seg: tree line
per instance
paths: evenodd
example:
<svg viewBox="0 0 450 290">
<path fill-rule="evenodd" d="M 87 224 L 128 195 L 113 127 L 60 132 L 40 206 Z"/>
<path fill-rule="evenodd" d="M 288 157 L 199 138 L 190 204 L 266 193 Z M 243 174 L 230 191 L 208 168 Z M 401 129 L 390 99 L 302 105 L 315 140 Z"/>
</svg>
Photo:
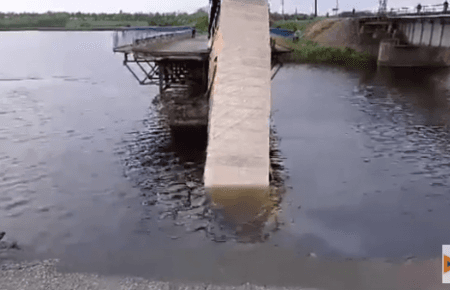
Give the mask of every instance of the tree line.
<svg viewBox="0 0 450 290">
<path fill-rule="evenodd" d="M 103 22 L 143 22 L 151 26 L 195 26 L 200 30 L 206 30 L 208 25 L 208 14 L 203 7 L 192 14 L 184 13 L 122 13 L 122 11 L 119 13 L 85 13 L 79 12 L 75 13 L 61 12 L 33 13 L 4 13 L 0 12 L 0 27 L 5 28 L 43 27 L 66 27 L 69 22 L 74 21 L 90 23 L 102 21 Z"/>
</svg>

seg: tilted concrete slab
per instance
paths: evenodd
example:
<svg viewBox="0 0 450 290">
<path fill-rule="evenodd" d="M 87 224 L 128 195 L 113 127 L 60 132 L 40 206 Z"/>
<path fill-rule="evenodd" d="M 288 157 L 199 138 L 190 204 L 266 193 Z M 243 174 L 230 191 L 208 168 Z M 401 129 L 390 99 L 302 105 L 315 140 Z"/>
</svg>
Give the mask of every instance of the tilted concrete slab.
<svg viewBox="0 0 450 290">
<path fill-rule="evenodd" d="M 152 39 L 148 41 L 143 40 L 141 44 L 137 45 L 127 45 L 113 49 L 115 52 L 126 53 L 135 53 L 137 57 L 151 60 L 156 59 L 161 60 L 159 59 L 201 60 L 206 59 L 210 52 L 208 45 L 208 41 L 207 37 L 203 35 L 200 35 L 194 38 L 185 36 L 181 37 L 176 37 L 164 39 Z"/>
<path fill-rule="evenodd" d="M 269 28 L 268 7 L 266 1 L 250 0 L 223 0 L 219 20 L 218 30 L 212 44 L 212 57 L 216 58 L 216 71 L 213 81 L 210 104 L 209 129 L 209 135 L 204 180 L 207 191 L 213 196 L 213 201 L 223 204 L 236 204 L 238 197 L 242 196 L 242 201 L 250 201 L 257 202 L 249 207 L 256 207 L 265 202 L 269 188 L 269 143 L 271 99 L 270 92 L 271 54 Z"/>
</svg>

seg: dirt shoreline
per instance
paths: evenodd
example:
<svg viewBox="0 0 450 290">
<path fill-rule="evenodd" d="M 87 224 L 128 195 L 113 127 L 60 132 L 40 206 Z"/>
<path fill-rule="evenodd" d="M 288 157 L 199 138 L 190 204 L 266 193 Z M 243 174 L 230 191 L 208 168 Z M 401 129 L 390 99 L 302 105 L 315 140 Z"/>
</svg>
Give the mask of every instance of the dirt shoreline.
<svg viewBox="0 0 450 290">
<path fill-rule="evenodd" d="M 75 273 L 62 273 L 56 270 L 56 265 L 59 260 L 45 260 L 15 264 L 11 264 L 6 266 L 2 266 L 0 272 L 0 284 L 4 290 L 17 290 L 15 289 L 30 290 L 42 289 L 49 290 L 59 290 L 88 289 L 92 290 L 103 289 L 113 290 L 117 289 L 138 290 L 150 289 L 173 290 L 181 289 L 186 290 L 229 290 L 233 289 L 246 290 L 270 290 L 307 289 L 299 287 L 273 287 L 259 286 L 248 283 L 239 286 L 223 285 L 215 285 L 203 283 L 163 282 L 165 281 L 151 281 L 137 277 L 100 276 L 95 274 Z"/>
<path fill-rule="evenodd" d="M 325 19 L 310 24 L 305 28 L 304 37 L 297 42 L 291 42 L 281 38 L 274 39 L 279 46 L 290 48 L 292 52 L 280 57 L 280 61 L 294 63 L 318 63 L 367 69 L 376 66 L 378 53 L 378 45 L 365 44 L 361 41 L 358 29 L 358 23 L 352 18 L 344 18 L 340 19 Z"/>
<path fill-rule="evenodd" d="M 118 29 L 122 29 L 124 27 L 115 27 L 95 28 L 86 28 L 82 29 L 76 28 L 70 29 L 72 28 L 58 27 L 48 27 L 50 28 L 42 27 L 28 27 L 24 28 L 0 28 L 0 31 L 4 32 L 11 31 L 114 31 Z"/>
</svg>

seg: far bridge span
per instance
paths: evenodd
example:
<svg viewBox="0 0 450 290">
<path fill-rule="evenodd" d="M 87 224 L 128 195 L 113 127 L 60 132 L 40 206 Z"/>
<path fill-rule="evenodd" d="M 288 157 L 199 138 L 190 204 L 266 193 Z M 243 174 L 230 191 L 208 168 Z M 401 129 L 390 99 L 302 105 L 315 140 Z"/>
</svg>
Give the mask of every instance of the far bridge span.
<svg viewBox="0 0 450 290">
<path fill-rule="evenodd" d="M 382 13 L 375 17 L 363 17 L 358 19 L 360 40 L 362 44 L 372 44 L 379 45 L 378 54 L 378 61 L 379 65 L 388 66 L 411 67 L 425 67 L 446 66 L 450 66 L 450 14 L 448 10 L 448 5 L 440 4 L 424 6 L 419 5 L 415 7 L 397 9 L 393 9 L 388 13 Z"/>
</svg>

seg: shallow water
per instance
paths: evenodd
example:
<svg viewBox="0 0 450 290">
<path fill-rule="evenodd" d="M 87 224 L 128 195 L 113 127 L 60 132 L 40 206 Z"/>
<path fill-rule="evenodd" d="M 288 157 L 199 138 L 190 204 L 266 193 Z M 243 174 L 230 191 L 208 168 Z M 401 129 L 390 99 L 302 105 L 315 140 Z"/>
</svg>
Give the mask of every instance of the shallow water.
<svg viewBox="0 0 450 290">
<path fill-rule="evenodd" d="M 355 289 L 368 289 L 373 285 L 366 269 L 379 267 L 372 259 L 436 258 L 440 256 L 441 244 L 448 243 L 449 215 L 448 177 L 450 173 L 447 132 L 441 127 L 446 121 L 448 72 L 416 72 L 416 77 L 389 70 L 364 74 L 330 67 L 302 65 L 285 66 L 272 82 L 273 121 L 281 138 L 280 148 L 290 175 L 278 218 L 280 227 L 263 243 L 236 243 L 234 237 L 214 223 L 212 213 L 203 207 L 201 180 L 205 155 L 203 142 L 193 142 L 190 147 L 173 141 L 164 117 L 157 112 L 157 102 L 151 102 L 157 94 L 157 87 L 139 85 L 122 64 L 121 56 L 112 54 L 112 32 L 9 32 L 0 34 L 0 167 L 0 230 L 19 243 L 24 250 L 1 252 L 0 259 L 62 258 L 60 268 L 66 271 L 95 272 L 105 274 L 142 276 L 149 278 L 225 283 L 253 282 L 258 284 Z M 369 258 L 369 262 L 341 262 L 348 258 Z"/>
</svg>

